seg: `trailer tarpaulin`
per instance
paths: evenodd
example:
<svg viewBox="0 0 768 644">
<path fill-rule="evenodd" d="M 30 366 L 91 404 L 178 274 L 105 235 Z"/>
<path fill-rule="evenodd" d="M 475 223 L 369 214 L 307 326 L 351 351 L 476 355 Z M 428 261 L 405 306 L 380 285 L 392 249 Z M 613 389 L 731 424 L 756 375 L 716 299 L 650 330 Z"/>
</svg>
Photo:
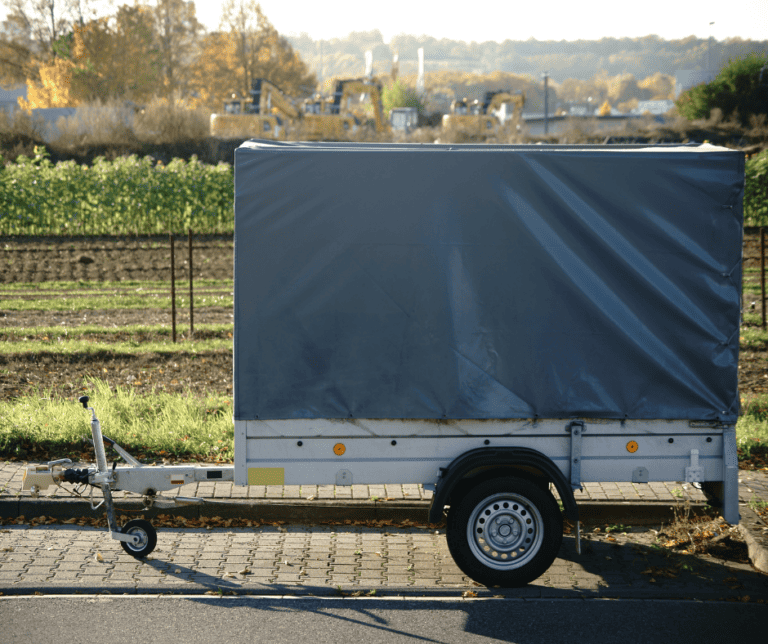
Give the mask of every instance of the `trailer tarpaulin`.
<svg viewBox="0 0 768 644">
<path fill-rule="evenodd" d="M 714 147 L 396 145 L 361 143 L 298 144 L 249 141 L 235 153 L 235 273 L 234 412 L 236 420 L 308 418 L 598 418 L 736 420 L 739 410 L 737 379 L 739 337 L 744 159 L 740 152 Z"/>
</svg>

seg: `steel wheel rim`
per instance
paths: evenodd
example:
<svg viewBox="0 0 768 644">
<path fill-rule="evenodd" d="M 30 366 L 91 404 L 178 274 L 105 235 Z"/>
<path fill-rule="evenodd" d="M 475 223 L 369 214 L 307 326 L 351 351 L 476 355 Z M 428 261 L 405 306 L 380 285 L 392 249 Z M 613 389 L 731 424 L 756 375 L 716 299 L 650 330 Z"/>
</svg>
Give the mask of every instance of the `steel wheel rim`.
<svg viewBox="0 0 768 644">
<path fill-rule="evenodd" d="M 138 537 L 138 543 L 133 544 L 129 542 L 124 542 L 129 549 L 136 551 L 140 551 L 147 545 L 149 540 L 148 535 L 146 531 L 138 527 L 133 527 L 128 530 L 125 534 Z"/>
<path fill-rule="evenodd" d="M 509 570 L 521 567 L 529 563 L 541 547 L 544 535 L 544 526 L 542 517 L 537 507 L 524 497 L 514 493 L 497 493 L 479 502 L 470 516 L 467 526 L 467 537 L 470 548 L 474 556 L 487 567 L 497 570 Z"/>
</svg>

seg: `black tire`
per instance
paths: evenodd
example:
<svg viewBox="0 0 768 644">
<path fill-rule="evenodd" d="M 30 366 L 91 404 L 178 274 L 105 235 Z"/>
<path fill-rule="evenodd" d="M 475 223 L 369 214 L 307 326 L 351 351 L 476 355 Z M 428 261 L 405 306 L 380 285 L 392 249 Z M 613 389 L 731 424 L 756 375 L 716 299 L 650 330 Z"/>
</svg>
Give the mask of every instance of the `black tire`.
<svg viewBox="0 0 768 644">
<path fill-rule="evenodd" d="M 157 535 L 156 531 L 149 521 L 141 519 L 135 519 L 126 523 L 120 531 L 124 534 L 129 534 L 139 537 L 139 542 L 135 545 L 121 540 L 121 544 L 126 553 L 136 558 L 142 558 L 147 556 L 155 549 L 157 541 Z"/>
<path fill-rule="evenodd" d="M 527 480 L 513 477 L 505 477 L 488 480 L 477 485 L 451 506 L 447 520 L 447 541 L 449 549 L 457 565 L 467 576 L 487 586 L 514 587 L 523 586 L 538 578 L 550 567 L 557 555 L 562 542 L 563 524 L 561 511 L 550 492 Z"/>
</svg>

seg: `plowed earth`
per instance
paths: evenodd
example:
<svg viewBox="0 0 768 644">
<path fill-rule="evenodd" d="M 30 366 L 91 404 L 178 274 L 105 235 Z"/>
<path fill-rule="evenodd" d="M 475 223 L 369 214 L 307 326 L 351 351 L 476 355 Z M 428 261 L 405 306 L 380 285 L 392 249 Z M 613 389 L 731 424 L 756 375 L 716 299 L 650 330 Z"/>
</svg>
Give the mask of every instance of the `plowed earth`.
<svg viewBox="0 0 768 644">
<path fill-rule="evenodd" d="M 232 389 L 232 357 L 230 351 L 190 352 L 184 349 L 185 335 L 179 335 L 179 350 L 169 356 L 151 353 L 133 355 L 111 351 L 89 354 L 24 353 L 0 355 L 0 398 L 8 400 L 37 389 L 66 397 L 78 396 L 84 382 L 96 376 L 114 386 L 132 387 L 140 393 L 155 389 L 173 392 L 191 390 L 229 393 Z M 118 282 L 133 281 L 169 281 L 171 272 L 169 238 L 129 239 L 103 238 L 58 238 L 0 239 L 0 284 L 76 281 Z M 121 309 L 117 300 L 115 309 L 60 311 L 5 311 L 0 298 L 0 328 L 53 326 L 70 329 L 87 324 L 110 328 L 136 324 L 143 325 L 171 324 L 170 295 L 168 309 Z M 192 259 L 193 281 L 205 279 L 233 280 L 233 246 L 231 237 L 194 238 Z M 194 310 L 194 324 L 233 324 L 232 308 L 226 307 L 199 307 Z M 175 241 L 174 266 L 176 280 L 189 280 L 189 256 L 187 238 Z M 37 293 L 26 290 L 13 298 L 38 299 L 49 297 L 44 291 Z M 189 310 L 178 309 L 177 324 L 186 327 L 189 323 Z M 57 295 L 73 298 L 84 292 L 75 288 L 68 294 L 57 290 Z M 160 339 L 147 332 L 138 339 L 143 342 Z M 115 342 L 128 339 L 119 334 L 112 337 Z M 196 331 L 196 338 L 212 335 Z M 204 292 L 204 287 L 195 289 L 196 293 Z"/>
<path fill-rule="evenodd" d="M 140 392 L 156 388 L 168 391 L 207 390 L 224 393 L 232 391 L 232 357 L 230 351 L 198 353 L 184 351 L 182 336 L 178 351 L 169 357 L 152 354 L 129 355 L 107 351 L 95 354 L 68 355 L 54 354 L 18 354 L 0 355 L 0 399 L 11 399 L 37 388 L 70 397 L 88 378 L 99 377 L 114 386 L 131 386 Z M 168 238 L 58 238 L 0 239 L 0 284 L 87 280 L 100 281 L 153 281 L 170 279 L 170 254 Z M 95 311 L 4 311 L 0 299 L 0 327 L 58 326 L 72 328 L 85 324 L 113 327 L 134 324 L 170 324 L 170 311 L 157 309 L 114 309 Z M 195 238 L 192 258 L 194 279 L 233 280 L 233 245 L 231 237 Z M 768 353 L 764 350 L 742 349 L 740 358 L 739 381 L 742 395 L 768 393 Z M 233 323 L 231 308 L 206 307 L 195 310 L 195 323 Z M 748 230 L 745 234 L 744 268 L 759 268 L 760 241 L 757 232 Z M 189 261 L 187 238 L 175 241 L 175 270 L 177 280 L 189 280 Z M 745 297 L 745 311 L 755 313 L 755 298 Z M 188 312 L 180 309 L 177 320 L 180 325 L 188 324 Z M 27 292 L 13 297 L 38 298 L 44 294 Z M 744 282 L 758 282 L 758 276 L 751 273 Z M 70 295 L 77 296 L 77 288 Z"/>
</svg>

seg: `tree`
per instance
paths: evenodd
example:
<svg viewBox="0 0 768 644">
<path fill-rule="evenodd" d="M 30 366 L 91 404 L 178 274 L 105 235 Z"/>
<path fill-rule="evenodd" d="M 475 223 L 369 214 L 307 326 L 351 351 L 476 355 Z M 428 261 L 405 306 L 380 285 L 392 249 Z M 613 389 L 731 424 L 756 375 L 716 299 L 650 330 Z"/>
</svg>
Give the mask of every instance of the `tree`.
<svg viewBox="0 0 768 644">
<path fill-rule="evenodd" d="M 160 60 L 161 94 L 166 97 L 183 96 L 189 92 L 190 68 L 198 53 L 200 36 L 204 28 L 197 20 L 194 2 L 182 0 L 158 0 L 154 9 L 156 46 Z"/>
<path fill-rule="evenodd" d="M 403 84 L 401 80 L 397 80 L 391 86 L 383 88 L 382 95 L 382 103 L 384 111 L 388 114 L 393 108 L 406 107 L 415 107 L 421 115 L 424 111 L 424 104 L 420 99 L 415 89 Z"/>
<path fill-rule="evenodd" d="M 119 8 L 115 19 L 114 36 L 115 45 L 112 61 L 112 73 L 122 78 L 118 95 L 139 103 L 147 102 L 159 92 L 160 76 L 159 72 L 161 64 L 160 55 L 155 38 L 153 18 L 150 7 L 138 5 L 132 6 L 124 5 Z"/>
<path fill-rule="evenodd" d="M 117 98 L 145 102 L 162 89 L 162 79 L 158 72 L 160 66 L 159 55 L 154 45 L 153 17 L 146 7 L 138 6 L 122 6 L 114 18 L 101 18 L 75 25 L 72 31 L 58 38 L 51 46 L 56 56 L 48 62 L 40 65 L 38 72 L 39 80 L 28 80 L 28 101 L 25 108 L 75 106 L 83 102 L 106 101 Z"/>
<path fill-rule="evenodd" d="M 194 67 L 194 87 L 200 102 L 214 109 L 220 109 L 221 103 L 235 95 L 245 98 L 249 97 L 252 81 L 258 78 L 266 79 L 290 96 L 298 97 L 312 94 L 317 81 L 285 38 L 278 33 L 265 16 L 259 4 L 252 0 L 228 0 L 223 8 L 219 32 L 206 35 L 203 39 L 202 51 Z"/>
<path fill-rule="evenodd" d="M 725 118 L 737 117 L 743 125 L 747 125 L 751 117 L 762 114 L 768 114 L 768 56 L 751 54 L 744 58 L 733 60 L 709 83 L 700 85 L 682 93 L 676 102 L 680 114 L 689 120 L 709 118 L 713 109 L 719 109 Z"/>
<path fill-rule="evenodd" d="M 75 71 L 75 66 L 72 61 L 61 58 L 55 58 L 48 64 L 39 67 L 39 82 L 27 82 L 27 100 L 19 99 L 20 107 L 25 110 L 40 108 L 67 107 L 75 106 L 79 101 L 72 93 L 72 81 Z"/>
<path fill-rule="evenodd" d="M 8 4 L 14 16 L 24 25 L 34 43 L 34 48 L 39 55 L 52 58 L 57 56 L 52 46 L 61 36 L 71 30 L 74 16 L 82 18 L 87 10 L 88 2 L 84 0 L 9 0 Z"/>
<path fill-rule="evenodd" d="M 0 27 L 0 85 L 14 85 L 26 82 L 26 79 L 36 73 L 36 64 L 30 31 L 23 17 L 16 13 L 10 13 Z"/>
<path fill-rule="evenodd" d="M 641 98 L 650 100 L 669 99 L 674 98 L 674 91 L 675 81 L 673 76 L 667 75 L 657 71 L 654 75 L 647 77 L 638 83 L 638 86 L 648 94 Z"/>
</svg>

